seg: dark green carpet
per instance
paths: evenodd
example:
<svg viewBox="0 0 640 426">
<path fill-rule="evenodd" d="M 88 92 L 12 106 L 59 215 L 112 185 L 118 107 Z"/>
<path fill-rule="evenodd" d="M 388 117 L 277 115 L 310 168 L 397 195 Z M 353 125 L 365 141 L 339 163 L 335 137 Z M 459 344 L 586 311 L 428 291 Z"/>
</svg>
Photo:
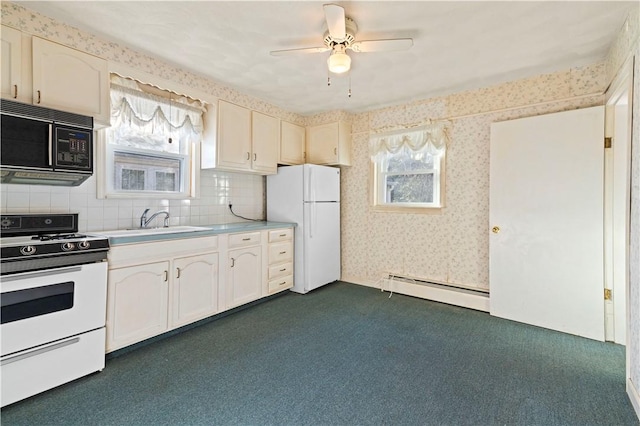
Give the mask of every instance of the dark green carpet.
<svg viewBox="0 0 640 426">
<path fill-rule="evenodd" d="M 2 425 L 138 425 L 186 424 L 201 425 L 245 424 L 250 425 L 370 425 L 639 425 L 625 391 L 624 348 L 491 317 L 487 314 L 395 294 L 390 298 L 379 290 L 337 282 L 305 295 L 290 293 L 108 360 L 104 371 L 2 409 Z"/>
</svg>

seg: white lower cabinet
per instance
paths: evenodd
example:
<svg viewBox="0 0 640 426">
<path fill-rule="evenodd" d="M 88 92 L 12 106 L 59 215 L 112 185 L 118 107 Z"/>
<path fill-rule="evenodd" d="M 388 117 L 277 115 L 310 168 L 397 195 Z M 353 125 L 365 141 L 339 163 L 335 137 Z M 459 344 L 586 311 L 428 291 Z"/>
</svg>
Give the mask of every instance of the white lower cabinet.
<svg viewBox="0 0 640 426">
<path fill-rule="evenodd" d="M 268 276 L 268 293 L 271 294 L 291 288 L 293 285 L 293 228 L 281 229 L 269 231 L 269 242 L 268 255 L 269 259 Z"/>
<path fill-rule="evenodd" d="M 261 246 L 253 246 L 230 250 L 228 253 L 227 292 L 228 299 L 227 308 L 231 308 L 259 299 L 262 295 L 262 283 L 263 279 L 262 264 L 262 250 Z"/>
<path fill-rule="evenodd" d="M 129 244 L 113 245 L 109 253 L 106 341 L 108 353 L 224 311 L 253 301 L 293 286 L 293 250 L 292 243 L 293 227 L 273 230 L 266 230 Z"/>
<path fill-rule="evenodd" d="M 168 324 L 168 278 L 169 262 L 158 262 L 110 270 L 108 274 L 107 331 L 106 348 L 108 352 L 117 349 L 159 334 L 167 330 Z"/>
<path fill-rule="evenodd" d="M 172 301 L 173 311 L 172 326 L 181 326 L 196 321 L 214 314 L 218 311 L 218 253 L 210 253 L 202 255 L 179 258 L 174 261 L 174 276 Z"/>
</svg>

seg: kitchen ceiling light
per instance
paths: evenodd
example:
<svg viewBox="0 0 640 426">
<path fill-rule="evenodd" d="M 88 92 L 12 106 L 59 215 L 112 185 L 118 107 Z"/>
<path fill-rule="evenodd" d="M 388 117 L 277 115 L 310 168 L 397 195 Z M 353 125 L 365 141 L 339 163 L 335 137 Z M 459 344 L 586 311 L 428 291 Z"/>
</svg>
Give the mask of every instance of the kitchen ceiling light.
<svg viewBox="0 0 640 426">
<path fill-rule="evenodd" d="M 344 73 L 350 70 L 351 58 L 346 54 L 344 46 L 339 45 L 335 47 L 333 52 L 328 59 L 328 67 L 331 72 L 338 74 Z"/>
</svg>

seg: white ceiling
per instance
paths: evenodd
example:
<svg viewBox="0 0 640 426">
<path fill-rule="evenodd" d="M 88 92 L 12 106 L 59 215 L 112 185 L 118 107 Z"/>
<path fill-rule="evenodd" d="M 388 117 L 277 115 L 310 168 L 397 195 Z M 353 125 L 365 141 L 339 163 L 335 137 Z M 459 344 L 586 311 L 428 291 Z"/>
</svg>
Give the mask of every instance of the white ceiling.
<svg viewBox="0 0 640 426">
<path fill-rule="evenodd" d="M 332 77 L 332 86 L 327 86 L 327 53 L 280 57 L 270 56 L 270 50 L 323 46 L 322 37 L 326 28 L 322 5 L 328 1 L 125 1 L 70 1 L 18 2 L 23 6 L 102 37 L 150 54 L 293 112 L 305 115 L 331 110 L 359 112 L 389 105 L 482 87 L 502 82 L 594 63 L 603 59 L 630 10 L 637 6 L 637 2 L 588 1 L 530 2 L 337 1 L 360 27 L 355 40 L 406 37 L 414 38 L 414 47 L 404 52 L 365 53 L 349 52 L 353 62 L 350 77 Z M 351 79 L 352 98 L 346 96 Z"/>
</svg>

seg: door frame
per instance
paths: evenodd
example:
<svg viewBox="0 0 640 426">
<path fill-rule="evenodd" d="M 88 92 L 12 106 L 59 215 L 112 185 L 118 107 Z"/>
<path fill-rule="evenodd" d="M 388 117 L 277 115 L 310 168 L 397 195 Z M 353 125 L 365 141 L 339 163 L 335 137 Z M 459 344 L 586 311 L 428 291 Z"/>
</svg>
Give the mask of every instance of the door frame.
<svg viewBox="0 0 640 426">
<path fill-rule="evenodd" d="M 622 345 L 626 344 L 626 337 L 629 333 L 628 315 L 629 311 L 629 251 L 631 179 L 631 153 L 634 57 L 630 56 L 605 92 L 605 137 L 612 137 L 612 149 L 605 149 L 605 222 L 604 226 L 605 236 L 605 288 L 613 290 L 613 301 L 605 305 L 606 313 L 605 318 L 614 324 L 607 324 L 607 339 Z M 623 265 L 614 263 L 615 259 L 619 259 L 621 247 L 623 252 Z M 625 224 L 623 231 L 615 230 L 616 222 Z M 629 377 L 629 354 L 627 350 L 626 369 L 626 376 Z M 626 113 L 617 107 L 627 104 Z M 625 188 L 620 191 L 619 184 L 624 184 Z M 627 124 L 617 122 L 620 118 Z"/>
</svg>

